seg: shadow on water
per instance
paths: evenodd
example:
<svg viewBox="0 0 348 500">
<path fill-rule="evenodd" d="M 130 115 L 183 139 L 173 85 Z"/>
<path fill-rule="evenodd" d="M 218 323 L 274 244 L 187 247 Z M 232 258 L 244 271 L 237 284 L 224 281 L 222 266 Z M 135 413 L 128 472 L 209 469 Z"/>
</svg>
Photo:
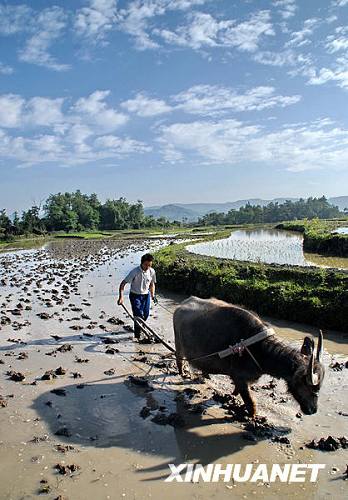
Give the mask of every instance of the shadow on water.
<svg viewBox="0 0 348 500">
<path fill-rule="evenodd" d="M 48 425 L 53 435 L 65 428 L 68 435 L 58 437 L 67 443 L 100 448 L 117 447 L 156 457 L 164 457 L 164 462 L 144 470 L 146 472 L 168 472 L 168 463 L 180 463 L 191 461 L 202 464 L 212 463 L 223 457 L 230 455 L 256 443 L 245 439 L 246 432 L 214 416 L 191 413 L 182 398 L 175 398 L 179 393 L 168 386 L 154 390 L 122 381 L 121 377 L 114 377 L 110 383 L 92 383 L 80 386 L 74 384 L 65 386 L 66 396 L 64 397 L 48 392 L 41 395 L 33 402 L 33 408 Z M 183 426 L 157 425 L 150 420 L 158 413 L 169 414 L 175 411 L 183 420 Z M 143 419 L 139 413 L 145 405 L 151 411 L 148 417 Z M 226 426 L 231 426 L 231 433 L 226 432 Z M 199 430 L 207 426 L 211 427 L 202 432 Z"/>
</svg>

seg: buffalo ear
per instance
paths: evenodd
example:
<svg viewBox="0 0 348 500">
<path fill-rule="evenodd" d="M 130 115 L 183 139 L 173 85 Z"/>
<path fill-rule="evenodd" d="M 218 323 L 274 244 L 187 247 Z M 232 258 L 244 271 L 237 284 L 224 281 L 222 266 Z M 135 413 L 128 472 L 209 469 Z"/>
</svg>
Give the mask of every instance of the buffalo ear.
<svg viewBox="0 0 348 500">
<path fill-rule="evenodd" d="M 314 340 L 310 337 L 306 336 L 304 339 L 301 349 L 301 354 L 305 356 L 311 356 L 314 350 Z"/>
</svg>

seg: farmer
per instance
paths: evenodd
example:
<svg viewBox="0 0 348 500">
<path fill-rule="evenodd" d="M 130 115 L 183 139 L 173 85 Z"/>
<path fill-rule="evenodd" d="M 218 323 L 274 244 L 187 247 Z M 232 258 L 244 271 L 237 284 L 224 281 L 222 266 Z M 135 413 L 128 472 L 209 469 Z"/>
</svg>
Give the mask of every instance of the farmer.
<svg viewBox="0 0 348 500">
<path fill-rule="evenodd" d="M 130 283 L 130 292 L 129 296 L 132 308 L 133 316 L 136 318 L 140 318 L 145 321 L 146 321 L 149 315 L 150 307 L 150 295 L 155 304 L 157 303 L 155 292 L 156 275 L 155 270 L 152 268 L 153 256 L 148 253 L 141 256 L 141 264 L 130 271 L 128 275 L 124 278 L 120 284 L 119 289 L 118 305 L 122 305 L 124 302 L 123 292 L 126 284 Z M 139 339 L 141 330 L 137 322 L 134 322 L 134 335 L 136 339 Z"/>
</svg>

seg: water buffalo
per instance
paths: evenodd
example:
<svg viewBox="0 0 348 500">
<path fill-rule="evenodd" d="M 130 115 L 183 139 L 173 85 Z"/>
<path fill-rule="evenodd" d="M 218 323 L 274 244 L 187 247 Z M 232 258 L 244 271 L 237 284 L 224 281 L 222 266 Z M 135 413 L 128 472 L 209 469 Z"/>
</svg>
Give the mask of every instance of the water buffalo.
<svg viewBox="0 0 348 500">
<path fill-rule="evenodd" d="M 175 311 L 173 320 L 175 336 L 176 356 L 178 371 L 182 375 L 183 360 L 186 359 L 194 367 L 206 374 L 222 374 L 230 376 L 235 386 L 234 394 L 240 394 L 250 415 L 254 417 L 256 413 L 256 406 L 249 390 L 249 384 L 256 382 L 264 373 L 285 380 L 289 391 L 299 404 L 303 413 L 309 415 L 317 413 L 318 395 L 324 376 L 324 367 L 321 362 L 323 343 L 321 331 L 316 352 L 314 354 L 314 342 L 310 337 L 305 338 L 301 350 L 295 349 L 284 343 L 274 334 L 248 347 L 252 355 L 245 351 L 241 355 L 235 354 L 222 358 L 217 355 L 201 358 L 211 353 L 224 350 L 228 347 L 248 338 L 263 330 L 266 326 L 256 314 L 245 309 L 213 298 L 205 299 L 190 297 L 179 305 Z"/>
</svg>

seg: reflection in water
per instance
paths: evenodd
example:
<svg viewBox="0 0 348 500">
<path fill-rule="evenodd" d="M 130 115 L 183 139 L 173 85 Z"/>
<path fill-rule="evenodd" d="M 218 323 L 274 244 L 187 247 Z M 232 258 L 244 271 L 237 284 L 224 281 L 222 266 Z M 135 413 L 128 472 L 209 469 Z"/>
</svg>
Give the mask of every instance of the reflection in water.
<svg viewBox="0 0 348 500">
<path fill-rule="evenodd" d="M 303 238 L 301 234 L 272 229 L 258 229 L 256 230 L 241 230 L 233 231 L 229 237 L 225 239 L 204 242 L 186 247 L 189 251 L 197 254 L 244 261 L 259 262 L 271 264 L 308 266 L 313 265 L 335 267 L 348 268 L 348 259 L 344 258 L 324 257 L 318 255 L 304 254 L 303 249 Z"/>
<path fill-rule="evenodd" d="M 271 230 L 259 229 L 257 230 L 241 230 L 233 231 L 228 238 L 188 246 L 187 249 L 194 253 L 224 258 L 256 262 L 283 264 L 300 265 L 304 266 L 309 264 L 304 257 L 302 243 L 302 236 L 298 234 L 277 230 Z"/>
<path fill-rule="evenodd" d="M 335 229 L 333 232 L 333 233 L 344 234 L 348 235 L 348 227 L 342 227 Z"/>
</svg>

